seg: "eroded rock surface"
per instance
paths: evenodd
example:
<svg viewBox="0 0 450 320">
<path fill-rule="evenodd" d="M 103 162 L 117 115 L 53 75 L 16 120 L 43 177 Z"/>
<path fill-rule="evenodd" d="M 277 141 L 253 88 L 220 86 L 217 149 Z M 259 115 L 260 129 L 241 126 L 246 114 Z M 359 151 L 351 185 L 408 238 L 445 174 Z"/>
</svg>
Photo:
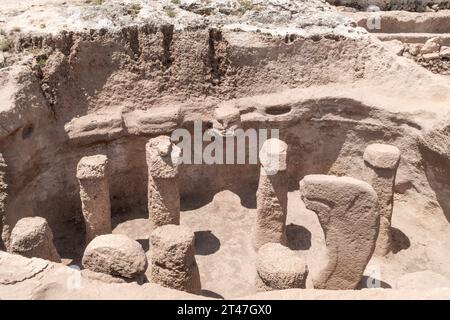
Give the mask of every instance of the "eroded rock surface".
<svg viewBox="0 0 450 320">
<path fill-rule="evenodd" d="M 50 262 L 42 259 L 34 258 L 29 259 L 18 255 L 14 255 L 6 253 L 7 252 L 0 251 L 0 285 L 10 285 L 24 281 L 27 279 L 32 278 L 47 268 Z"/>
<path fill-rule="evenodd" d="M 174 146 L 168 136 L 160 136 L 150 140 L 146 145 L 146 157 L 148 169 L 148 209 L 150 222 L 152 229 L 169 224 L 179 224 L 180 218 L 180 200 L 178 174 L 178 159 L 180 151 L 178 147 Z"/>
<path fill-rule="evenodd" d="M 34 257 L 48 260 L 60 263 L 61 259 L 53 243 L 53 233 L 45 219 L 41 217 L 27 217 L 18 221 L 12 231 L 11 237 L 11 241 L 9 249 L 11 253 L 19 254 L 29 258 Z"/>
<path fill-rule="evenodd" d="M 188 228 L 183 226 L 169 225 L 165 225 L 154 230 L 150 236 L 151 254 L 151 282 L 173 289 L 194 293 L 200 293 L 201 288 L 199 272 L 195 258 L 194 243 L 194 233 Z"/>
<path fill-rule="evenodd" d="M 114 234 L 108 234 L 99 236 L 92 240 L 86 248 L 83 257 L 83 267 L 92 271 L 130 279 L 135 279 L 144 274 L 147 267 L 147 259 L 145 253 L 140 244 L 127 236 Z"/>
<path fill-rule="evenodd" d="M 107 172 L 108 164 L 108 158 L 104 155 L 96 155 L 84 157 L 78 163 L 76 175 L 79 181 L 80 187 L 80 195 L 82 206 L 82 210 L 85 223 L 86 245 L 97 236 L 111 233 L 111 209 L 109 187 Z"/>
<path fill-rule="evenodd" d="M 306 282 L 306 278 L 308 275 L 308 268 L 305 261 L 288 248 L 278 243 L 268 243 L 259 248 L 256 264 L 257 273 L 256 282 L 256 286 L 259 291 L 281 290 L 299 288 L 305 288 Z"/>
</svg>

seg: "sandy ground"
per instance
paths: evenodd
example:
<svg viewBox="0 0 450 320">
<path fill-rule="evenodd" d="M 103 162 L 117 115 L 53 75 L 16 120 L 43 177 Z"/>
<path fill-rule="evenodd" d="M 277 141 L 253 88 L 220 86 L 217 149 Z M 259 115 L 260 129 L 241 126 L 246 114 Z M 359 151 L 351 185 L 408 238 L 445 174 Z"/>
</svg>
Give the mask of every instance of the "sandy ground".
<svg viewBox="0 0 450 320">
<path fill-rule="evenodd" d="M 224 191 L 217 194 L 209 204 L 198 209 L 181 213 L 181 224 L 188 226 L 195 232 L 195 241 L 196 257 L 200 272 L 203 292 L 204 296 L 216 298 L 236 298 L 256 293 L 254 288 L 255 272 L 255 261 L 256 253 L 252 244 L 252 230 L 256 216 L 256 209 L 243 207 L 239 197 L 230 191 Z M 319 267 L 325 252 L 323 233 L 314 213 L 305 209 L 297 191 L 289 194 L 288 223 L 287 227 L 289 247 L 308 260 L 315 261 L 310 263 L 310 273 L 314 274 Z M 144 213 L 139 212 L 113 216 L 114 233 L 127 235 L 141 243 L 145 251 L 149 253 L 149 245 L 148 236 L 150 232 L 149 225 Z M 82 248 L 81 225 L 77 224 L 61 238 L 56 239 L 56 244 L 61 252 L 64 264 L 71 265 L 80 265 L 82 251 L 75 248 Z M 306 286 L 312 288 L 311 276 Z"/>
<path fill-rule="evenodd" d="M 195 233 L 196 257 L 201 275 L 202 295 L 215 298 L 236 298 L 256 294 L 254 286 L 256 254 L 252 245 L 252 229 L 257 209 L 244 207 L 238 196 L 229 191 L 222 191 L 216 195 L 210 203 L 198 209 L 181 213 L 181 224 L 189 226 Z M 446 262 L 447 231 L 445 226 L 436 230 L 436 223 L 441 220 L 437 217 L 430 217 L 424 222 L 407 212 L 412 208 L 404 207 L 402 203 L 397 203 L 393 221 L 394 245 L 394 252 L 383 258 L 373 257 L 366 270 L 365 276 L 360 284 L 360 288 L 395 288 L 397 280 L 405 274 L 426 270 L 430 270 L 445 275 L 450 273 L 449 266 Z M 305 208 L 297 190 L 289 194 L 288 216 L 287 220 L 288 246 L 306 260 L 310 271 L 307 282 L 307 288 L 313 288 L 312 279 L 324 264 L 326 251 L 323 233 L 315 213 Z M 114 233 L 125 234 L 140 242 L 145 251 L 149 251 L 148 235 L 150 226 L 143 211 L 117 215 L 113 219 Z M 82 238 L 76 234 L 81 234 L 79 225 L 73 229 L 73 233 L 66 233 L 64 239 L 57 239 L 57 245 L 64 246 L 62 254 L 64 264 L 80 264 L 81 253 L 72 248 L 82 248 Z M 433 252 L 441 253 L 433 256 Z M 431 252 L 428 248 L 435 248 Z M 430 229 L 434 230 L 432 235 Z"/>
<path fill-rule="evenodd" d="M 224 191 L 216 194 L 212 202 L 199 209 L 181 212 L 181 224 L 189 226 L 195 233 L 196 258 L 198 263 L 201 276 L 203 295 L 216 298 L 234 298 L 256 293 L 254 286 L 256 253 L 252 244 L 252 230 L 256 216 L 256 209 L 242 206 L 240 198 L 230 191 Z M 315 214 L 305 209 L 297 191 L 289 194 L 288 223 L 288 232 L 289 246 L 306 259 L 312 259 L 307 253 L 317 256 L 313 260 L 318 261 L 318 253 L 324 254 L 324 243 L 323 234 Z M 112 232 L 126 234 L 144 244 L 144 248 L 148 250 L 148 224 L 145 218 L 138 218 L 119 223 Z M 315 268 L 312 272 L 320 265 L 314 262 Z M 312 288 L 312 283 L 308 280 L 308 286 Z"/>
</svg>

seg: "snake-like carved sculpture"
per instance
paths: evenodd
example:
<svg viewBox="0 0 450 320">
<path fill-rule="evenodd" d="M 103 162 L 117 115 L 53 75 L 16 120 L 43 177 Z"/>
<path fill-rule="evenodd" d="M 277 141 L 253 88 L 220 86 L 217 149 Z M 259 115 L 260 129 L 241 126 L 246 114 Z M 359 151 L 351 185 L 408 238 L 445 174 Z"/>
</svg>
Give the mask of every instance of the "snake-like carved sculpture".
<svg viewBox="0 0 450 320">
<path fill-rule="evenodd" d="M 324 231 L 327 250 L 327 264 L 316 279 L 313 279 L 314 287 L 321 289 L 355 289 L 362 277 L 365 269 L 373 253 L 378 233 L 379 215 L 377 208 L 377 194 L 370 185 L 362 181 L 348 177 L 340 177 L 325 175 L 307 175 L 300 182 L 300 188 L 301 196 L 307 208 L 315 212 Z"/>
</svg>

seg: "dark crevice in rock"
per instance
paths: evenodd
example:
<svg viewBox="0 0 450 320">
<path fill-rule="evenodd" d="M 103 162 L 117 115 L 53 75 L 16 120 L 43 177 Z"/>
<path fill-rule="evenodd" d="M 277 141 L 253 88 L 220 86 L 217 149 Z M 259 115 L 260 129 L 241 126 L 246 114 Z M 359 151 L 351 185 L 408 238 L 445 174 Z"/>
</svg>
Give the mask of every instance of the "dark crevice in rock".
<svg viewBox="0 0 450 320">
<path fill-rule="evenodd" d="M 221 29 L 212 28 L 209 30 L 208 49 L 208 61 L 211 72 L 211 81 L 213 85 L 219 85 L 226 72 L 228 63 L 227 58 L 227 49 L 228 43 L 223 37 Z"/>
<path fill-rule="evenodd" d="M 140 44 L 139 39 L 139 31 L 137 27 L 129 27 L 131 28 L 127 28 L 123 29 L 124 36 L 130 47 L 134 55 L 134 59 L 138 59 L 141 54 Z"/>
<path fill-rule="evenodd" d="M 174 26 L 172 25 L 165 25 L 161 27 L 161 31 L 163 35 L 163 44 L 162 42 L 163 50 L 163 54 L 161 58 L 161 61 L 164 68 L 167 69 L 171 66 L 173 62 L 173 58 L 171 56 L 171 47 L 173 38 Z"/>
</svg>

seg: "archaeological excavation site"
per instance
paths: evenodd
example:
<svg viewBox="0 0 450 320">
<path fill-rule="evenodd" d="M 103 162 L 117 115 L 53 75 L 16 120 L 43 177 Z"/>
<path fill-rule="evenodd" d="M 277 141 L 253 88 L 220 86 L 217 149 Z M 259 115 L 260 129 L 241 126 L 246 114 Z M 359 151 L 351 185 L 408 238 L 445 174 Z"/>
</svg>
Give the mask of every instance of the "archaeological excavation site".
<svg viewBox="0 0 450 320">
<path fill-rule="evenodd" d="M 1 0 L 0 13 L 0 300 L 86 300 L 100 299 L 163 300 L 232 299 L 255 300 L 347 300 L 450 299 L 450 0 L 58 0 Z"/>
</svg>

